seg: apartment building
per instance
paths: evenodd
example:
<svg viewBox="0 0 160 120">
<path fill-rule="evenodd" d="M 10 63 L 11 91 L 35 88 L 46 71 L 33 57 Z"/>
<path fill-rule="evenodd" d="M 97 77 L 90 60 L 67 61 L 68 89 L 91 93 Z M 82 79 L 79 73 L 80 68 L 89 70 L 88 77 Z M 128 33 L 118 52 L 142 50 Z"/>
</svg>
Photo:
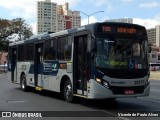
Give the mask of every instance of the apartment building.
<svg viewBox="0 0 160 120">
<path fill-rule="evenodd" d="M 149 43 L 150 44 L 153 46 L 160 47 L 160 25 L 158 25 L 154 28 L 148 29 L 147 32 Z"/>
<path fill-rule="evenodd" d="M 37 27 L 38 33 L 49 32 L 56 32 L 67 29 L 79 27 L 81 25 L 81 21 L 80 12 L 78 11 L 73 11 L 69 10 L 69 5 L 70 4 L 66 3 L 63 5 L 56 5 L 58 4 L 50 1 L 52 0 L 46 0 L 44 1 L 38 1 L 37 4 Z"/>
<path fill-rule="evenodd" d="M 147 30 L 148 40 L 149 44 L 153 46 L 156 46 L 156 29 L 154 28 L 149 29 Z"/>
<path fill-rule="evenodd" d="M 160 25 L 157 25 L 156 28 L 156 46 L 160 47 Z"/>
<path fill-rule="evenodd" d="M 57 5 L 57 23 L 58 29 L 57 31 L 65 30 L 66 29 L 75 28 L 81 26 L 81 21 L 80 12 L 78 11 L 73 11 L 69 10 L 69 5 L 70 4 L 66 3 L 63 5 Z"/>
<path fill-rule="evenodd" d="M 152 63 L 160 63 L 160 25 L 158 25 L 154 28 L 148 29 L 147 32 L 149 43 L 151 46 L 151 47 L 150 50 L 151 48 L 149 55 L 149 61 Z"/>
<path fill-rule="evenodd" d="M 50 1 L 52 0 L 46 0 L 44 1 L 38 1 L 37 4 L 37 32 L 40 33 L 49 31 L 56 32 L 57 28 L 56 27 L 57 16 L 56 12 L 57 4 L 53 2 Z"/>
</svg>

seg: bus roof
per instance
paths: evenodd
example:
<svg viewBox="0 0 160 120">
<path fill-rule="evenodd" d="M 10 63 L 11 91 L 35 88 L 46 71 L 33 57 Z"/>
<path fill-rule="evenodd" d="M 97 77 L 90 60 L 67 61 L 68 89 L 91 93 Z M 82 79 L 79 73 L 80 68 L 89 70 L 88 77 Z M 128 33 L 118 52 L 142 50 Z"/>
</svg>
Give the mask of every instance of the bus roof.
<svg viewBox="0 0 160 120">
<path fill-rule="evenodd" d="M 46 32 L 39 34 L 31 36 L 30 38 L 26 40 L 16 41 L 9 44 L 9 46 L 13 46 L 19 44 L 28 43 L 32 43 L 36 41 L 40 41 L 46 39 L 46 38 L 50 38 L 64 35 L 75 33 L 80 31 L 89 30 L 93 33 L 94 31 L 93 27 L 94 29 L 98 24 L 102 24 L 115 25 L 115 26 L 119 25 L 123 25 L 132 26 L 146 28 L 143 26 L 139 25 L 130 23 L 114 22 L 96 22 L 98 23 L 94 23 L 78 27 L 79 28 L 73 28 L 66 30 L 60 31 L 55 33 L 51 32 Z"/>
</svg>

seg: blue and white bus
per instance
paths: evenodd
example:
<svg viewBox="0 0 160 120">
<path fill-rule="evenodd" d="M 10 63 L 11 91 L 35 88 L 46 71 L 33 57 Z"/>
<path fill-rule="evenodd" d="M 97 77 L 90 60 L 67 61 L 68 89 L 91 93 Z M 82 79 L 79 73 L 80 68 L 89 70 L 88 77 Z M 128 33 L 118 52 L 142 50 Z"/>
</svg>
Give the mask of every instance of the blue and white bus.
<svg viewBox="0 0 160 120">
<path fill-rule="evenodd" d="M 31 86 L 37 90 L 46 90 L 58 92 L 64 97 L 66 101 L 71 102 L 73 101 L 74 96 L 82 97 L 89 99 L 101 99 L 112 98 L 129 97 L 148 96 L 150 89 L 149 74 L 148 51 L 148 43 L 146 31 L 145 27 L 136 24 L 122 23 L 105 22 L 101 23 L 97 23 L 91 24 L 77 28 L 71 29 L 49 34 L 38 35 L 27 40 L 11 43 L 9 46 L 9 61 L 11 64 L 11 82 L 20 84 L 23 91 L 27 91 Z"/>
</svg>

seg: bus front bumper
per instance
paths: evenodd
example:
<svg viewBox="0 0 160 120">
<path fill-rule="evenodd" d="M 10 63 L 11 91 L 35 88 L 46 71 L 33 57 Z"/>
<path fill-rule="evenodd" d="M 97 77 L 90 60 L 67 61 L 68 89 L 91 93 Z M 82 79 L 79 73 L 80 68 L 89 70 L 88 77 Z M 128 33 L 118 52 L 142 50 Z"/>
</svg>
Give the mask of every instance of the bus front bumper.
<svg viewBox="0 0 160 120">
<path fill-rule="evenodd" d="M 87 94 L 88 92 L 87 97 L 89 99 L 99 99 L 114 98 L 123 98 L 136 97 L 145 96 L 149 96 L 150 90 L 150 82 L 148 82 L 148 84 L 144 86 L 126 87 L 127 86 L 123 87 L 115 87 L 107 88 L 98 83 L 94 80 L 91 80 L 89 84 L 87 85 L 90 87 L 87 87 Z M 126 94 L 125 90 L 131 90 L 135 92 L 136 93 L 130 94 Z"/>
</svg>

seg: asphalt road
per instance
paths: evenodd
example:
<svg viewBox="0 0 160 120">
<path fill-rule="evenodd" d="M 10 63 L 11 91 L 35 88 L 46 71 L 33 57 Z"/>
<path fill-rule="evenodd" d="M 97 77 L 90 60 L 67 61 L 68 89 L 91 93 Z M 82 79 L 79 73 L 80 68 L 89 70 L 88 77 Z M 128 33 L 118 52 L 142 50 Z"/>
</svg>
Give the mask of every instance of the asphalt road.
<svg viewBox="0 0 160 120">
<path fill-rule="evenodd" d="M 58 114 L 58 117 L 51 118 L 37 118 L 37 120 L 46 120 L 44 119 L 51 120 L 56 119 L 60 120 L 64 119 L 71 120 L 82 120 L 80 119 L 87 120 L 102 120 L 111 119 L 116 120 L 114 119 L 127 120 L 133 120 L 142 119 L 140 120 L 160 119 L 160 80 L 150 80 L 151 82 L 151 89 L 150 96 L 146 97 L 132 98 L 119 98 L 114 101 L 104 100 L 93 101 L 89 100 L 81 99 L 77 98 L 77 102 L 75 103 L 68 103 L 64 101 L 60 98 L 59 94 L 45 91 L 46 92 L 39 92 L 32 90 L 29 92 L 25 92 L 21 91 L 20 86 L 16 84 L 11 83 L 10 80 L 10 75 L 7 73 L 3 73 L 5 74 L 0 74 L 0 110 L 1 112 L 6 111 L 52 111 L 51 115 L 52 114 Z M 143 115 L 148 114 L 148 112 L 159 115 L 159 117 L 129 117 L 125 115 L 126 116 L 117 116 L 121 114 L 120 113 L 124 114 L 125 113 L 133 114 L 133 113 L 137 114 L 141 112 L 145 114 L 140 114 Z M 78 113 L 74 111 L 83 111 L 79 113 Z M 10 118 L 13 120 L 13 119 L 17 120 L 17 118 Z M 30 118 L 22 118 L 25 119 L 32 119 Z M 68 113 L 63 111 L 69 111 Z M 71 115 L 67 117 L 67 114 Z M 1 119 L 7 119 L 5 118 L 0 118 Z M 105 116 L 109 116 L 110 117 L 105 117 Z M 61 111 L 63 112 L 58 112 Z M 159 113 L 154 113 L 157 112 Z M 90 117 L 93 116 L 95 117 Z"/>
</svg>

